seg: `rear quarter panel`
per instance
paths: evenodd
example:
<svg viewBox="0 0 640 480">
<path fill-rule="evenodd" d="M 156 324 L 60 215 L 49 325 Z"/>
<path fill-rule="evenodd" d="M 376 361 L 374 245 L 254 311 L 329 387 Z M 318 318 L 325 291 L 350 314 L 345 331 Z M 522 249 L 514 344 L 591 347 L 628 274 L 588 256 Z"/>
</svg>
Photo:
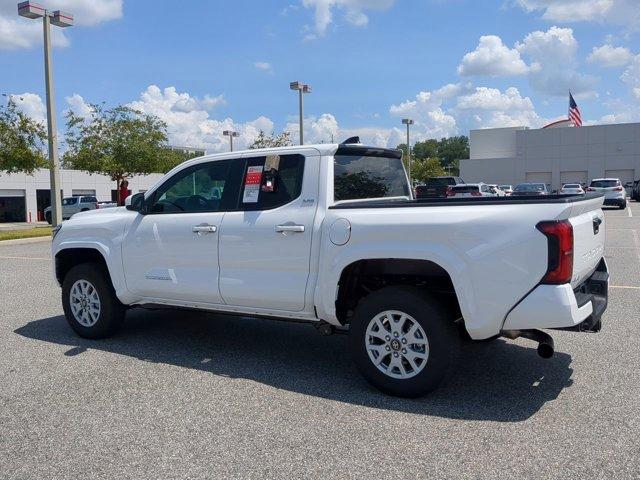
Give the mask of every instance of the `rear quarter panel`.
<svg viewBox="0 0 640 480">
<path fill-rule="evenodd" d="M 454 285 L 468 332 L 475 339 L 487 338 L 498 333 L 509 310 L 540 281 L 547 269 L 547 240 L 535 227 L 539 221 L 558 219 L 570 214 L 570 206 L 562 204 L 479 205 L 442 206 L 414 208 L 329 209 L 323 224 L 319 277 L 315 300 L 320 318 L 336 323 L 335 304 L 339 279 L 343 269 L 353 262 L 363 259 L 399 258 L 434 261 L 448 272 Z M 334 245 L 329 238 L 329 227 L 340 217 L 351 223 L 351 236 L 349 242 L 342 246 Z"/>
</svg>

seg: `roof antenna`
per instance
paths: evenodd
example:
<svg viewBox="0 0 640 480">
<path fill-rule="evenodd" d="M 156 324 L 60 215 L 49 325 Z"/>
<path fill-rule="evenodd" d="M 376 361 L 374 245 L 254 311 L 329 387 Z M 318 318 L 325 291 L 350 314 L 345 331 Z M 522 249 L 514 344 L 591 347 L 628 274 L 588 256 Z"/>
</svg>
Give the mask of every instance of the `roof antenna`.
<svg viewBox="0 0 640 480">
<path fill-rule="evenodd" d="M 341 145 L 350 144 L 357 144 L 361 143 L 360 140 L 359 136 L 354 136 L 346 139 L 345 141 L 341 142 Z"/>
</svg>

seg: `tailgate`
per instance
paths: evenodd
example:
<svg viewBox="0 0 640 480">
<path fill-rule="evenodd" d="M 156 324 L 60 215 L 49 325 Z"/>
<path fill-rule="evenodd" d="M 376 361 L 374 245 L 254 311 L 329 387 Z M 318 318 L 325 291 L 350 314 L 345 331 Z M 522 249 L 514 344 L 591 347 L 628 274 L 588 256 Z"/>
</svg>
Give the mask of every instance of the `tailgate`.
<svg viewBox="0 0 640 480">
<path fill-rule="evenodd" d="M 601 208 L 603 201 L 601 197 L 574 204 L 570 214 L 569 220 L 573 227 L 574 240 L 573 273 L 571 284 L 574 288 L 583 283 L 595 270 L 604 253 L 605 235 L 605 226 L 604 215 Z"/>
</svg>

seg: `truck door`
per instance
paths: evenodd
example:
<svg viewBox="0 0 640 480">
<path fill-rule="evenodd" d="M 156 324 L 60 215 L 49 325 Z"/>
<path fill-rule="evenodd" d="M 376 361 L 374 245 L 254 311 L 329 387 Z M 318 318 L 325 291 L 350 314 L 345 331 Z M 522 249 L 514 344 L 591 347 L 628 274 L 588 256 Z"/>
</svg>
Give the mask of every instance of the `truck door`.
<svg viewBox="0 0 640 480">
<path fill-rule="evenodd" d="M 232 305 L 290 311 L 302 311 L 305 306 L 305 295 L 309 273 L 313 225 L 318 203 L 319 157 L 315 150 L 309 150 L 313 155 L 298 154 L 246 157 L 239 196 L 238 211 L 228 212 L 223 219 L 220 234 L 220 292 L 226 304 Z"/>
<path fill-rule="evenodd" d="M 222 303 L 218 286 L 219 265 L 218 260 L 218 234 L 228 202 L 236 203 L 238 191 L 238 182 L 229 181 L 232 163 L 242 161 L 238 160 L 221 160 L 198 164 L 179 171 L 170 178 L 147 198 L 147 214 L 137 216 L 127 230 L 123 243 L 123 261 L 127 288 L 142 297 L 216 304 Z"/>
</svg>

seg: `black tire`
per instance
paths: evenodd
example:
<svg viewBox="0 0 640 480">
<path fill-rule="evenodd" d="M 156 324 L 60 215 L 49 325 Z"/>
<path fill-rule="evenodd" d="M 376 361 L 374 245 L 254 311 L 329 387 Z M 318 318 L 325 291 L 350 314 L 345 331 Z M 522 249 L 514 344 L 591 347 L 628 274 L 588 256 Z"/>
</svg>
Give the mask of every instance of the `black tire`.
<svg viewBox="0 0 640 480">
<path fill-rule="evenodd" d="M 370 383 L 381 391 L 390 395 L 414 398 L 428 393 L 436 389 L 453 371 L 460 348 L 460 340 L 457 326 L 440 302 L 427 292 L 418 288 L 401 286 L 399 287 L 386 287 L 375 292 L 364 298 L 356 309 L 350 326 L 349 339 L 351 351 L 354 362 L 361 373 Z M 418 373 L 409 378 L 399 379 L 382 372 L 370 359 L 366 345 L 368 324 L 378 315 L 389 310 L 397 310 L 410 315 L 424 331 L 428 342 L 429 351 L 426 363 Z"/>
<path fill-rule="evenodd" d="M 88 208 L 84 208 L 80 210 L 82 211 L 80 212 L 85 212 L 90 210 Z"/>
<path fill-rule="evenodd" d="M 122 323 L 126 309 L 116 296 L 107 271 L 102 265 L 95 263 L 85 263 L 73 267 L 65 276 L 62 287 L 62 302 L 65 315 L 70 326 L 80 337 L 93 339 L 104 338 L 109 336 L 116 332 Z M 73 285 L 80 280 L 84 280 L 88 282 L 94 287 L 100 302 L 99 314 L 94 324 L 89 326 L 82 325 L 75 317 L 72 309 L 70 295 Z"/>
<path fill-rule="evenodd" d="M 52 216 L 51 212 L 46 212 L 45 215 L 45 219 L 48 223 L 50 226 L 52 223 Z"/>
<path fill-rule="evenodd" d="M 627 205 L 626 201 L 624 202 L 619 205 L 619 209 L 626 209 Z"/>
</svg>

